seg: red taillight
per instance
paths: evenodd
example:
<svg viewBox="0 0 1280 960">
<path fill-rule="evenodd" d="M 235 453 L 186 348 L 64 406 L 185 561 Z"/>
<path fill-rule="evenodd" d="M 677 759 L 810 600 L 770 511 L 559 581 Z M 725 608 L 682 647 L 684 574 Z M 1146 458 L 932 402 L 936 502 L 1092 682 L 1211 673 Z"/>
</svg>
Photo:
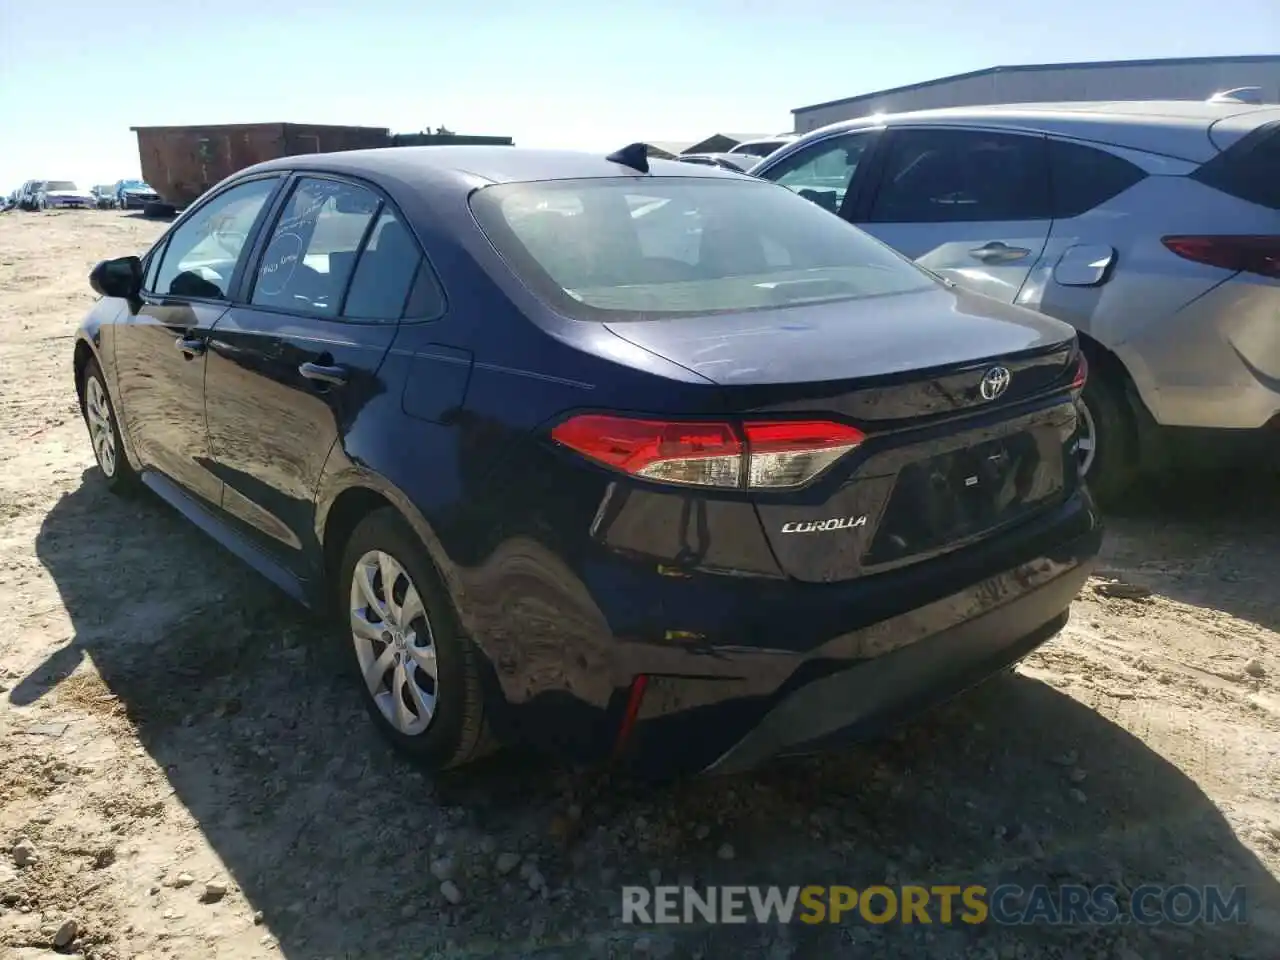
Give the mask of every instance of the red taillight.
<svg viewBox="0 0 1280 960">
<path fill-rule="evenodd" d="M 818 475 L 838 459 L 862 442 L 864 434 L 853 427 L 825 421 L 788 422 L 757 422 L 745 422 L 744 428 L 748 449 L 748 486 L 754 488 L 782 488 L 800 485 Z"/>
<path fill-rule="evenodd" d="M 1071 389 L 1076 390 L 1082 390 L 1086 383 L 1088 375 L 1088 365 L 1086 355 L 1080 350 L 1077 354 L 1077 361 L 1076 370 L 1071 385 Z"/>
<path fill-rule="evenodd" d="M 1274 278 L 1280 278 L 1280 236 L 1235 236 L 1210 235 L 1206 236 L 1165 236 L 1161 242 L 1171 251 L 1185 259 L 1230 270 L 1248 272 Z"/>
<path fill-rule="evenodd" d="M 591 414 L 577 416 L 553 428 L 552 439 L 582 455 L 635 476 L 668 483 L 725 488 L 787 489 L 808 482 L 864 440 L 864 433 L 852 427 L 828 421 L 749 421 L 739 430 L 729 422 L 675 422 Z"/>
<path fill-rule="evenodd" d="M 730 424 L 724 423 L 655 421 L 600 415 L 583 415 L 566 421 L 553 429 L 552 436 L 556 441 L 588 457 L 631 474 L 656 480 L 686 484 L 735 487 L 740 485 L 744 447 Z"/>
<path fill-rule="evenodd" d="M 648 675 L 641 674 L 636 676 L 632 683 L 614 747 L 615 756 L 622 753 L 629 740 L 634 729 L 647 687 Z"/>
</svg>

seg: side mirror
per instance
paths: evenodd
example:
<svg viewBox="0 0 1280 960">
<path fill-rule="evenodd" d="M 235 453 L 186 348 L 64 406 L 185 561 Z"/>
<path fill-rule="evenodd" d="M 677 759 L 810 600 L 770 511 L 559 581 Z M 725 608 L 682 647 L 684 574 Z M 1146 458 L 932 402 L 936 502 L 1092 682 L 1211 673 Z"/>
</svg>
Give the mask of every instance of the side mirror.
<svg viewBox="0 0 1280 960">
<path fill-rule="evenodd" d="M 99 262 L 90 274 L 89 281 L 91 288 L 101 296 L 114 297 L 132 300 L 136 299 L 141 289 L 143 271 L 140 259 L 135 255 Z"/>
</svg>

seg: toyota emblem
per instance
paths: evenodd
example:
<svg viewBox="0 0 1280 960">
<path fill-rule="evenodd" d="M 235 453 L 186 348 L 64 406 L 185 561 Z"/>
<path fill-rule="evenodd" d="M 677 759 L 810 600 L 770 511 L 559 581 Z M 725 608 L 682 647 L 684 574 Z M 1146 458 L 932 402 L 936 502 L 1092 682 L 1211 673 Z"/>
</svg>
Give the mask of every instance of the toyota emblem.
<svg viewBox="0 0 1280 960">
<path fill-rule="evenodd" d="M 1005 393 L 1011 381 L 1011 374 L 1004 366 L 997 366 L 988 370 L 983 376 L 979 387 L 982 398 L 988 401 L 995 400 Z"/>
</svg>

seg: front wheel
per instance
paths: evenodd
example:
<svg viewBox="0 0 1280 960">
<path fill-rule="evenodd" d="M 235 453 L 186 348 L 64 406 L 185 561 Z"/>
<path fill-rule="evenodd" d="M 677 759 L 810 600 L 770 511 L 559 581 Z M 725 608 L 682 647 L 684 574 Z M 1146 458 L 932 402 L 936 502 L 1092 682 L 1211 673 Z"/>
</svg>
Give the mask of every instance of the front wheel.
<svg viewBox="0 0 1280 960">
<path fill-rule="evenodd" d="M 85 372 L 82 394 L 82 410 L 98 466 L 110 490 L 116 493 L 126 493 L 136 487 L 137 475 L 130 464 L 124 451 L 119 430 L 119 422 L 114 411 L 101 369 L 96 360 L 90 360 Z"/>
<path fill-rule="evenodd" d="M 478 651 L 461 635 L 451 603 L 431 561 L 417 536 L 394 510 L 386 509 L 370 514 L 355 528 L 343 552 L 338 599 L 344 615 L 341 631 L 351 669 L 366 706 L 380 732 L 400 751 L 432 770 L 440 770 L 476 759 L 490 749 Z"/>
</svg>

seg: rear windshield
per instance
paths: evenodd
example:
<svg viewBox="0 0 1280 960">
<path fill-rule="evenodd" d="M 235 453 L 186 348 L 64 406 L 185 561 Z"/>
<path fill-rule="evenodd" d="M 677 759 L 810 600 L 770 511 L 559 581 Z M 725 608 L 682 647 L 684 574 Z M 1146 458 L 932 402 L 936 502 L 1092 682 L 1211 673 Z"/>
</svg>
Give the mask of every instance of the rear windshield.
<svg viewBox="0 0 1280 960">
<path fill-rule="evenodd" d="M 926 273 L 851 225 L 783 187 L 762 181 L 695 177 L 633 177 L 503 184 L 477 190 L 470 201 L 477 221 L 512 270 L 535 293 L 565 315 L 577 319 L 609 321 L 758 310 L 805 303 L 863 299 L 925 289 L 935 283 Z"/>
<path fill-rule="evenodd" d="M 753 156 L 760 158 L 767 156 L 782 146 L 787 141 L 760 141 L 739 144 L 730 149 L 730 153 Z"/>
<path fill-rule="evenodd" d="M 46 191 L 73 191 L 77 190 L 76 183 L 69 181 L 48 181 L 45 187 Z"/>
<path fill-rule="evenodd" d="M 1244 200 L 1280 211 L 1280 123 L 1272 123 L 1259 128 L 1240 140 L 1230 148 L 1198 169 L 1193 176 L 1207 185 Z"/>
</svg>

